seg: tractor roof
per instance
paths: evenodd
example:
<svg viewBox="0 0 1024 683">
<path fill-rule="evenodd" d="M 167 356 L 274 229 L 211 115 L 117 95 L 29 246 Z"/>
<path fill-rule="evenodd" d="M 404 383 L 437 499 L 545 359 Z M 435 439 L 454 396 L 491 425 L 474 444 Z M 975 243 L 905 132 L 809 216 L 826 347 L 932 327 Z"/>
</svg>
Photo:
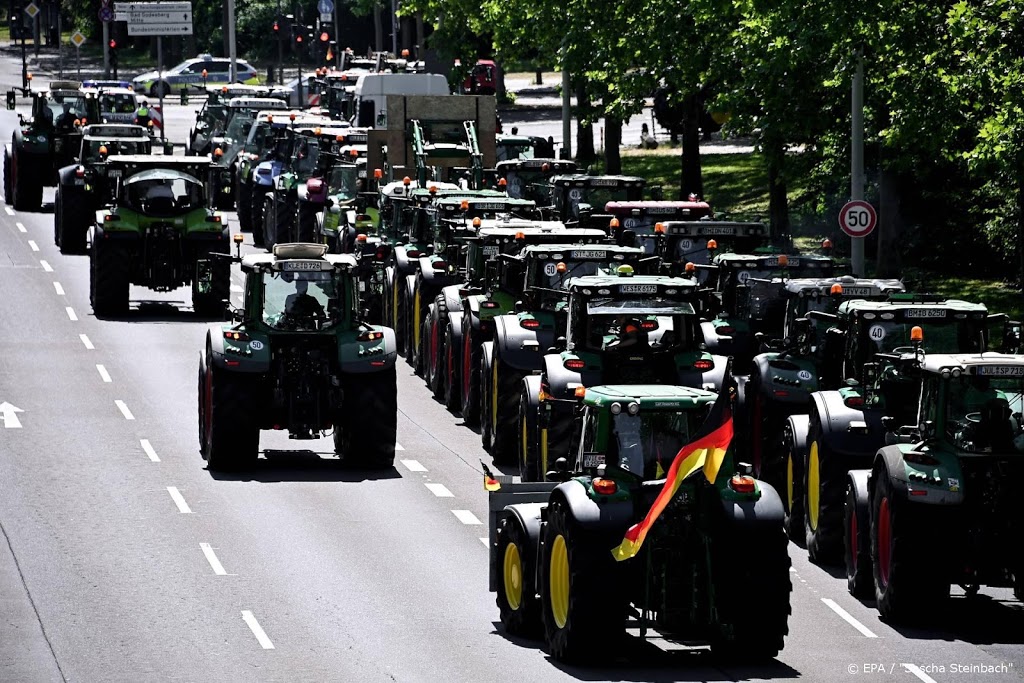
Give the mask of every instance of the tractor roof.
<svg viewBox="0 0 1024 683">
<path fill-rule="evenodd" d="M 350 254 L 326 254 L 326 245 L 309 243 L 294 243 L 282 244 L 275 245 L 273 253 L 249 254 L 242 258 L 242 270 L 251 271 L 268 267 L 272 269 L 297 272 L 323 270 L 332 270 L 338 267 L 345 269 L 354 269 L 357 265 L 355 257 Z"/>
<path fill-rule="evenodd" d="M 713 392 L 689 387 L 657 384 L 641 385 L 604 385 L 586 388 L 583 400 L 584 404 L 599 407 L 609 406 L 613 403 L 632 402 L 639 403 L 641 410 L 661 409 L 686 410 L 702 408 L 715 402 L 718 396 Z"/>
<path fill-rule="evenodd" d="M 664 221 L 665 234 L 698 237 L 706 236 L 711 237 L 721 236 L 726 237 L 768 236 L 769 232 L 768 227 L 764 223 L 754 222 L 742 222 L 703 220 L 699 221 Z M 612 212 L 606 205 L 607 212 Z"/>
<path fill-rule="evenodd" d="M 786 280 L 785 287 L 787 292 L 801 296 L 814 296 L 831 294 L 833 286 L 837 284 L 841 287 L 841 296 L 848 298 L 869 296 L 874 297 L 884 296 L 893 292 L 902 292 L 906 290 L 900 280 L 892 279 L 881 279 L 857 278 L 850 275 L 829 278 L 797 278 Z"/>
<path fill-rule="evenodd" d="M 985 353 L 981 354 L 926 354 L 920 368 L 926 372 L 944 375 L 943 370 L 948 369 L 952 372 L 954 368 L 959 369 L 963 374 L 993 377 L 1009 377 L 1024 378 L 1024 355 L 1016 354 Z M 923 347 L 927 349 L 927 337 L 923 341 Z"/>
<path fill-rule="evenodd" d="M 635 176 L 613 175 L 598 175 L 576 174 L 558 175 L 551 178 L 552 184 L 568 187 L 642 187 L 647 184 L 645 178 Z"/>
<path fill-rule="evenodd" d="M 986 305 L 952 299 L 948 300 L 913 300 L 914 295 L 907 294 L 908 299 L 901 299 L 899 294 L 895 294 L 883 301 L 852 300 L 841 303 L 838 310 L 840 316 L 855 316 L 870 320 L 877 317 L 883 319 L 884 315 L 897 316 L 907 319 L 916 319 L 925 320 L 952 317 L 963 319 L 968 317 L 980 319 L 987 316 Z"/>
</svg>

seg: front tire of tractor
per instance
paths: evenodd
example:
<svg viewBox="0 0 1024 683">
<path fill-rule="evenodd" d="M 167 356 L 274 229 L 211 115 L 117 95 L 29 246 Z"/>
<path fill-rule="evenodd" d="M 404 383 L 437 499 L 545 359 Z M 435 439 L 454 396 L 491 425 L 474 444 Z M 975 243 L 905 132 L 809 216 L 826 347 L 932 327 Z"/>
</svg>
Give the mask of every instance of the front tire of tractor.
<svg viewBox="0 0 1024 683">
<path fill-rule="evenodd" d="M 870 598 L 874 593 L 871 559 L 869 515 L 865 515 L 866 510 L 858 510 L 856 496 L 853 486 L 848 484 L 844 512 L 844 557 L 849 593 L 856 598 L 863 599 Z"/>
<path fill-rule="evenodd" d="M 56 233 L 55 240 L 62 254 L 86 254 L 87 240 L 87 227 L 82 219 L 89 214 L 84 198 L 79 193 L 72 191 L 67 192 L 58 187 L 55 197 L 55 215 Z"/>
<path fill-rule="evenodd" d="M 130 279 L 129 270 L 131 259 L 131 252 L 123 245 L 103 240 L 93 240 L 90 258 L 90 300 L 94 313 L 98 316 L 117 316 L 127 314 L 129 307 L 129 297 Z"/>
<path fill-rule="evenodd" d="M 781 525 L 775 528 L 760 528 L 746 532 L 736 529 L 736 523 L 720 517 L 720 523 L 711 542 L 711 571 L 715 604 L 722 632 L 711 644 L 712 655 L 723 661 L 759 662 L 771 660 L 783 649 L 785 636 L 789 634 L 788 619 L 792 611 L 790 601 L 792 586 L 789 570 L 791 563 L 788 553 L 788 540 Z M 750 596 L 756 596 L 756 607 L 750 601 Z M 731 627 L 731 633 L 723 629 Z"/>
<path fill-rule="evenodd" d="M 498 555 L 502 563 L 502 582 L 499 586 L 496 599 L 501 621 L 507 633 L 534 638 L 540 635 L 541 629 L 540 603 L 534 583 L 534 574 L 531 570 L 535 565 L 531 553 L 529 539 L 518 521 L 509 515 L 502 522 L 497 532 Z"/>
<path fill-rule="evenodd" d="M 492 411 L 490 428 L 491 434 L 491 452 L 494 462 L 499 465 L 515 465 L 518 461 L 518 440 L 517 429 L 520 388 L 524 375 L 521 371 L 505 363 L 496 344 L 494 350 L 490 388 L 494 393 L 491 397 L 491 405 Z"/>
<path fill-rule="evenodd" d="M 547 509 L 548 517 L 543 533 L 540 570 L 541 582 L 541 612 L 549 654 L 558 661 L 575 663 L 613 646 L 625 635 L 626 604 L 621 592 L 620 571 L 608 547 L 585 533 L 572 516 L 571 510 L 563 500 L 556 498 Z"/>
<path fill-rule="evenodd" d="M 370 469 L 391 469 L 394 464 L 397 427 L 397 389 L 396 370 L 392 367 L 379 372 L 364 374 L 344 375 L 342 382 L 344 401 L 339 420 L 335 425 L 334 443 L 336 453 L 343 456 L 346 463 Z"/>
<path fill-rule="evenodd" d="M 941 613 L 948 600 L 950 585 L 935 565 L 936 548 L 943 548 L 942 542 L 931 522 L 915 524 L 910 504 L 895 491 L 887 472 L 877 470 L 872 474 L 876 481 L 871 503 L 871 553 L 876 602 L 881 617 L 888 622 L 914 623 Z"/>
<path fill-rule="evenodd" d="M 481 345 L 476 341 L 471 322 L 464 318 L 463 327 L 463 357 L 461 383 L 461 414 L 466 425 L 471 428 L 480 425 L 480 407 L 479 403 L 480 387 Z"/>
<path fill-rule="evenodd" d="M 837 459 L 829 450 L 823 435 L 819 415 L 812 409 L 808 438 L 809 446 L 804 468 L 804 520 L 806 545 L 809 559 L 816 564 L 837 564 L 842 560 L 843 542 L 843 509 L 846 471 L 839 471 Z"/>
<path fill-rule="evenodd" d="M 201 454 L 208 463 L 209 471 L 228 471 L 252 465 L 258 460 L 260 430 L 254 414 L 254 398 L 258 377 L 215 369 L 212 354 L 208 348 L 205 360 L 200 366 L 199 389 L 200 439 Z"/>
</svg>

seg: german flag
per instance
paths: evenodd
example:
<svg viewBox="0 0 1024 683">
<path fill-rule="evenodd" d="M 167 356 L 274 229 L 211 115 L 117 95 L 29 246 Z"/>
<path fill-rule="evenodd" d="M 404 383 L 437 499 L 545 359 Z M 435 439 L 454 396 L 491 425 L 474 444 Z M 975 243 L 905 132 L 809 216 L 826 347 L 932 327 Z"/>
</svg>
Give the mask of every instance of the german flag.
<svg viewBox="0 0 1024 683">
<path fill-rule="evenodd" d="M 666 476 L 665 484 L 643 520 L 629 528 L 621 544 L 611 551 L 617 562 L 634 557 L 639 551 L 649 530 L 678 490 L 683 481 L 701 468 L 708 481 L 714 483 L 728 447 L 733 437 L 733 424 L 728 391 L 722 391 L 695 439 L 680 450 L 674 458 Z"/>
</svg>

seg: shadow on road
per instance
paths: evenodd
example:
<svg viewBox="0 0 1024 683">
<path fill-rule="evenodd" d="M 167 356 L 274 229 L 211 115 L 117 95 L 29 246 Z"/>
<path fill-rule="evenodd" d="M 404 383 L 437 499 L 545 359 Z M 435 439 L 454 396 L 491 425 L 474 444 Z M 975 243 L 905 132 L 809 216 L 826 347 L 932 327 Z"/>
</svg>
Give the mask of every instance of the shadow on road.
<svg viewBox="0 0 1024 683">
<path fill-rule="evenodd" d="M 220 481 L 252 481 L 264 483 L 303 482 L 359 482 L 401 478 L 395 468 L 370 470 L 360 468 L 356 465 L 337 458 L 331 453 L 320 453 L 310 450 L 273 450 L 269 449 L 264 452 L 264 458 L 259 459 L 253 467 L 232 472 L 210 472 L 211 478 Z"/>
</svg>

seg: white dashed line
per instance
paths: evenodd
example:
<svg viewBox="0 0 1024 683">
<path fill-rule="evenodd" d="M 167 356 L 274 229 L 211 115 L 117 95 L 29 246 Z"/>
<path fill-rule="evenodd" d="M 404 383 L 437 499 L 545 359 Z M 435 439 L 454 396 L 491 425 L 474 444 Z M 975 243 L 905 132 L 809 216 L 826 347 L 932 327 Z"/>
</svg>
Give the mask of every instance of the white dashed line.
<svg viewBox="0 0 1024 683">
<path fill-rule="evenodd" d="M 15 211 L 10 207 L 9 206 L 5 206 L 4 208 L 8 215 L 13 216 L 15 215 Z"/>
<path fill-rule="evenodd" d="M 485 547 L 490 548 L 490 543 L 488 538 L 484 537 L 480 537 L 479 539 L 483 544 Z"/>
<path fill-rule="evenodd" d="M 94 350 L 94 346 L 88 337 L 84 334 L 80 334 L 80 338 L 87 350 Z"/>
<path fill-rule="evenodd" d="M 135 420 L 134 416 L 129 409 L 123 400 L 115 400 L 115 403 L 127 421 L 128 420 Z"/>
<path fill-rule="evenodd" d="M 429 471 L 421 463 L 416 460 L 401 460 L 401 462 L 409 471 L 414 472 L 424 472 Z"/>
<path fill-rule="evenodd" d="M 209 543 L 200 543 L 200 546 L 205 556 L 212 568 L 215 574 L 220 576 L 227 575 L 227 573 L 211 547 Z"/>
<path fill-rule="evenodd" d="M 915 676 L 924 683 L 938 683 L 927 674 L 917 665 L 909 663 L 901 663 L 901 666 L 907 671 Z"/>
<path fill-rule="evenodd" d="M 274 645 L 257 621 L 251 611 L 242 611 L 242 617 L 245 622 L 253 633 L 263 649 L 274 649 Z"/>
<path fill-rule="evenodd" d="M 827 598 L 822 598 L 822 602 L 826 604 L 831 609 L 844 620 L 856 629 L 863 635 L 868 638 L 877 638 L 877 635 L 871 631 L 857 620 L 850 614 L 831 599 Z"/>
<path fill-rule="evenodd" d="M 470 525 L 479 525 L 483 523 L 469 510 L 453 510 L 451 511 L 463 524 Z"/>
<path fill-rule="evenodd" d="M 44 271 L 47 272 L 53 272 L 53 268 L 48 264 L 48 262 L 44 260 L 40 260 L 40 264 Z"/>
<path fill-rule="evenodd" d="M 21 233 L 25 233 L 28 231 L 27 230 L 23 223 L 17 221 L 16 226 Z"/>
<path fill-rule="evenodd" d="M 160 459 L 148 439 L 142 439 L 140 442 L 142 448 L 152 462 L 160 462 Z"/>
<path fill-rule="evenodd" d="M 71 321 L 78 321 L 78 318 L 73 308 L 71 307 L 66 307 L 66 311 L 68 316 Z"/>
<path fill-rule="evenodd" d="M 396 442 L 395 446 L 395 450 L 398 451 L 403 451 L 405 450 L 403 446 L 400 444 Z"/>
<path fill-rule="evenodd" d="M 167 490 L 181 513 L 188 514 L 193 513 L 179 491 L 176 487 L 167 487 Z"/>
<path fill-rule="evenodd" d="M 62 286 L 58 281 L 53 282 L 54 288 L 58 296 L 64 296 L 65 292 Z"/>
<path fill-rule="evenodd" d="M 108 383 L 113 382 L 109 374 L 104 365 L 100 364 L 97 364 L 96 367 L 100 375 L 103 382 Z"/>
<path fill-rule="evenodd" d="M 28 240 L 28 244 L 33 252 L 38 252 L 39 248 L 35 241 L 31 240 Z"/>
<path fill-rule="evenodd" d="M 239 292 L 239 293 L 243 291 L 243 289 L 240 285 L 232 283 L 230 286 L 230 290 L 233 292 Z"/>
<path fill-rule="evenodd" d="M 443 484 L 437 483 L 425 483 L 426 487 L 437 497 L 455 497 Z"/>
</svg>

